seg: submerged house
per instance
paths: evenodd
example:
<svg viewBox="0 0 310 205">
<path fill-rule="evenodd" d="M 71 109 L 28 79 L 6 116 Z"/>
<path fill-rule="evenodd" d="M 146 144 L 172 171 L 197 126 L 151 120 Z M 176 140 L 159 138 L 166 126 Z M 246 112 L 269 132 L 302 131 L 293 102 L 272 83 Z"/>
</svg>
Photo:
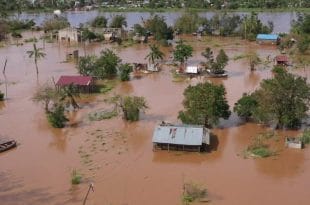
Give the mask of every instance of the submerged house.
<svg viewBox="0 0 310 205">
<path fill-rule="evenodd" d="M 58 41 L 70 43 L 71 42 L 80 42 L 81 40 L 81 33 L 77 28 L 69 27 L 67 28 L 65 28 L 58 31 L 58 35 L 57 37 Z"/>
<path fill-rule="evenodd" d="M 289 61 L 287 56 L 285 55 L 279 55 L 275 57 L 274 62 L 275 60 L 275 65 L 281 65 L 285 66 L 289 65 Z"/>
<path fill-rule="evenodd" d="M 56 85 L 58 88 L 62 88 L 67 86 L 72 85 L 76 86 L 79 90 L 79 91 L 90 92 L 92 89 L 94 85 L 94 81 L 92 77 L 88 76 L 61 76 L 57 82 Z"/>
<path fill-rule="evenodd" d="M 156 127 L 154 131 L 152 140 L 153 144 L 153 149 L 172 150 L 193 151 L 197 151 L 201 152 L 203 147 L 210 144 L 210 133 L 208 129 L 202 126 L 192 125 L 174 125 L 162 123 L 162 124 Z"/>
<path fill-rule="evenodd" d="M 256 40 L 259 44 L 263 43 L 267 43 L 278 44 L 280 40 L 280 39 L 279 35 L 275 34 L 258 34 L 256 38 Z"/>
</svg>

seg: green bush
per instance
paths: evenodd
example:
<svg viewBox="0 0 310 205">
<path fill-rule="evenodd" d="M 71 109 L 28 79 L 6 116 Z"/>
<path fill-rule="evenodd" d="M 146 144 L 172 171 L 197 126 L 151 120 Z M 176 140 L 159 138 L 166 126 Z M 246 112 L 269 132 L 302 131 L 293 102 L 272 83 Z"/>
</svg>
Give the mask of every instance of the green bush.
<svg viewBox="0 0 310 205">
<path fill-rule="evenodd" d="M 274 66 L 272 70 L 272 72 L 274 72 L 276 74 L 282 74 L 286 73 L 286 70 L 282 67 L 284 66 L 282 66 L 276 65 L 278 66 Z"/>
<path fill-rule="evenodd" d="M 305 144 L 310 144 L 310 129 L 305 129 L 301 137 L 301 141 Z"/>
<path fill-rule="evenodd" d="M 63 128 L 68 120 L 65 116 L 64 113 L 64 109 L 63 105 L 54 105 L 54 107 L 51 112 L 50 110 L 47 114 L 47 117 L 48 121 L 53 127 L 58 128 Z"/>
<path fill-rule="evenodd" d="M 80 184 L 82 180 L 82 176 L 74 169 L 71 174 L 71 184 L 76 185 L 76 184 Z"/>
<path fill-rule="evenodd" d="M 257 147 L 259 148 L 255 148 L 251 150 L 251 153 L 255 155 L 256 156 L 262 157 L 263 158 L 271 156 L 273 154 L 272 151 L 271 151 L 266 147 Z"/>
<path fill-rule="evenodd" d="M 3 101 L 4 99 L 4 92 L 3 94 L 0 90 L 0 101 Z"/>
</svg>

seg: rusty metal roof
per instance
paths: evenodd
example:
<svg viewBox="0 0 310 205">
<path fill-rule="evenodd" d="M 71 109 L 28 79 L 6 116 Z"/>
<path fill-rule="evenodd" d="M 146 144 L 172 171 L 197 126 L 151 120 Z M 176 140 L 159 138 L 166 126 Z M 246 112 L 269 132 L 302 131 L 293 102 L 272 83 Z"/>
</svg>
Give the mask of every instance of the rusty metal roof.
<svg viewBox="0 0 310 205">
<path fill-rule="evenodd" d="M 278 62 L 288 62 L 288 57 L 284 55 L 279 55 L 275 57 L 275 60 Z"/>
<path fill-rule="evenodd" d="M 208 129 L 204 128 L 203 126 L 185 125 L 159 125 L 154 130 L 152 142 L 155 143 L 175 144 L 180 145 L 187 145 L 198 146 L 202 145 L 202 143 L 210 144 L 210 138 Z"/>
<path fill-rule="evenodd" d="M 86 86 L 90 85 L 92 81 L 92 77 L 88 76 L 61 76 L 56 84 L 56 85 L 61 86 L 66 86 L 71 84 L 75 85 Z"/>
</svg>

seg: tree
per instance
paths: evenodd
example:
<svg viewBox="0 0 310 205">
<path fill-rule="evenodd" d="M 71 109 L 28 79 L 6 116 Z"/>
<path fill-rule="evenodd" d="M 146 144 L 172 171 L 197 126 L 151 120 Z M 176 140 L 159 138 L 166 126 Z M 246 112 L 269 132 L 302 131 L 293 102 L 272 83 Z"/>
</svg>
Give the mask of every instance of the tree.
<svg viewBox="0 0 310 205">
<path fill-rule="evenodd" d="M 128 81 L 130 80 L 130 76 L 129 76 L 132 71 L 133 71 L 133 67 L 129 64 L 128 63 L 124 64 L 121 64 L 119 68 L 120 72 L 120 77 L 121 81 Z"/>
<path fill-rule="evenodd" d="M 95 56 L 87 56 L 83 57 L 80 57 L 78 63 L 77 67 L 79 74 L 86 76 L 94 76 L 95 74 L 96 67 L 96 63 L 97 57 Z"/>
<path fill-rule="evenodd" d="M 301 125 L 301 120 L 305 117 L 308 110 L 309 110 L 310 94 L 310 87 L 307 83 L 306 79 L 286 72 L 280 72 L 272 79 L 267 79 L 262 81 L 260 85 L 260 89 L 256 90 L 251 96 L 256 100 L 257 104 L 256 108 L 251 113 L 251 117 L 260 122 L 267 123 L 273 123 L 279 128 L 285 127 L 288 128 L 295 128 Z"/>
<path fill-rule="evenodd" d="M 185 98 L 183 102 L 183 105 L 185 109 L 184 111 L 180 111 L 178 117 L 183 123 L 190 124 L 194 124 L 203 125 L 208 127 L 214 125 L 218 123 L 220 118 L 226 119 L 230 116 L 231 112 L 229 110 L 229 106 L 225 97 L 226 92 L 223 85 L 215 85 L 206 81 L 205 83 L 200 83 L 195 86 L 188 86 L 185 90 L 183 94 Z"/>
<path fill-rule="evenodd" d="M 144 97 L 132 96 L 116 96 L 111 100 L 117 105 L 115 106 L 120 107 L 123 113 L 123 116 L 125 120 L 130 121 L 138 121 L 139 119 L 139 115 L 141 111 L 146 111 L 144 110 L 148 108 L 146 101 Z"/>
<path fill-rule="evenodd" d="M 198 27 L 199 27 L 201 22 L 201 18 L 199 17 L 197 13 L 184 13 L 183 15 L 176 20 L 175 25 L 175 30 L 179 31 L 181 33 L 188 33 L 186 34 L 192 33 L 197 31 Z"/>
<path fill-rule="evenodd" d="M 213 52 L 210 47 L 207 47 L 204 52 L 201 53 L 202 56 L 206 58 L 207 62 L 205 63 L 209 64 L 213 64 L 214 61 Z"/>
<path fill-rule="evenodd" d="M 245 118 L 246 121 L 250 119 L 249 118 L 253 116 L 254 113 L 256 108 L 257 108 L 257 104 L 258 104 L 256 100 L 252 95 L 247 95 L 249 94 L 244 93 L 242 97 L 236 102 L 233 109 L 240 117 Z"/>
<path fill-rule="evenodd" d="M 122 15 L 115 15 L 115 17 L 114 15 L 110 24 L 110 27 L 113 28 L 121 28 L 124 27 L 122 26 L 127 27 L 127 24 L 126 17 Z"/>
<path fill-rule="evenodd" d="M 223 49 L 222 48 L 219 52 L 219 53 L 216 58 L 216 64 L 218 65 L 218 69 L 220 70 L 224 70 L 224 69 L 227 64 L 229 60 L 229 58 L 228 57 Z"/>
<path fill-rule="evenodd" d="M 35 68 L 36 66 L 36 70 L 37 76 L 39 72 L 37 62 L 40 58 L 43 58 L 47 55 L 43 52 L 41 51 L 44 49 L 40 48 L 37 48 L 35 42 L 33 45 L 33 50 L 31 50 L 27 51 L 27 53 L 29 56 L 29 58 L 34 58 Z"/>
<path fill-rule="evenodd" d="M 180 62 L 181 65 L 185 65 L 184 64 L 187 60 L 188 58 L 192 56 L 193 50 L 193 48 L 189 45 L 184 44 L 183 41 L 180 41 L 178 42 L 173 54 L 174 54 L 174 60 Z"/>
<path fill-rule="evenodd" d="M 165 41 L 173 39 L 173 31 L 172 27 L 168 27 L 164 17 L 157 15 L 152 15 L 150 18 L 143 22 L 144 24 L 145 29 L 152 34 L 157 41 Z"/>
<path fill-rule="evenodd" d="M 56 18 L 51 18 L 44 21 L 42 26 L 44 31 L 47 32 L 55 30 L 59 30 L 70 26 L 70 24 L 68 20 L 66 18 L 62 17 L 54 17 Z"/>
<path fill-rule="evenodd" d="M 64 108 L 62 104 L 55 104 L 52 110 L 47 113 L 47 117 L 48 121 L 53 127 L 58 128 L 63 128 L 68 120 L 66 117 L 64 113 Z"/>
<path fill-rule="evenodd" d="M 246 57 L 248 58 L 250 67 L 250 70 L 253 71 L 255 70 L 255 66 L 259 64 L 261 61 L 261 60 L 256 52 L 250 52 Z"/>
<path fill-rule="evenodd" d="M 159 47 L 155 44 L 149 46 L 150 50 L 150 53 L 145 57 L 148 59 L 149 63 L 154 64 L 156 60 L 162 59 L 160 60 L 162 60 L 164 56 L 164 53 L 160 51 Z"/>
<path fill-rule="evenodd" d="M 93 27 L 102 28 L 108 27 L 107 26 L 108 19 L 103 16 L 98 16 L 91 22 L 91 26 Z"/>
<path fill-rule="evenodd" d="M 117 68 L 121 60 L 112 50 L 108 49 L 101 51 L 100 56 L 96 62 L 96 67 L 97 67 L 94 74 L 98 77 L 101 78 L 107 78 L 114 77 L 117 73 Z"/>
<path fill-rule="evenodd" d="M 71 105 L 74 109 L 78 109 L 79 107 L 79 105 L 77 103 L 75 98 L 81 96 L 79 95 L 79 91 L 78 89 L 75 85 L 71 84 L 69 85 L 64 87 L 59 90 L 59 92 L 60 102 L 64 103 L 67 107 Z"/>
<path fill-rule="evenodd" d="M 47 113 L 49 112 L 49 105 L 54 102 L 54 104 L 56 100 L 57 102 L 58 94 L 54 87 L 51 86 L 47 84 L 43 84 L 45 85 L 39 87 L 35 93 L 32 99 L 35 102 L 39 103 L 43 103 L 45 110 L 46 114 Z"/>
</svg>

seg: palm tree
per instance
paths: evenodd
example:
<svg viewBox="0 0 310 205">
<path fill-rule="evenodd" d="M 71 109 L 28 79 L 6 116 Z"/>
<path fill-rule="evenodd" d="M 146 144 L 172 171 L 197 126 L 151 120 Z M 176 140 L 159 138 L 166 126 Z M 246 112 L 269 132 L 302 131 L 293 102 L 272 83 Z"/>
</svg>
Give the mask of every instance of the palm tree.
<svg viewBox="0 0 310 205">
<path fill-rule="evenodd" d="M 34 60 L 36 68 L 37 76 L 39 72 L 38 69 L 37 61 L 41 58 L 43 58 L 47 55 L 43 52 L 41 51 L 44 49 L 40 48 L 37 48 L 35 42 L 33 45 L 33 50 L 31 50 L 27 51 L 27 53 L 29 56 L 29 58 L 34 58 Z"/>
<path fill-rule="evenodd" d="M 150 48 L 150 52 L 146 57 L 145 59 L 148 59 L 149 63 L 154 64 L 156 60 L 160 59 L 162 60 L 164 56 L 164 53 L 161 51 L 160 51 L 159 47 L 155 44 L 149 46 Z"/>
</svg>

